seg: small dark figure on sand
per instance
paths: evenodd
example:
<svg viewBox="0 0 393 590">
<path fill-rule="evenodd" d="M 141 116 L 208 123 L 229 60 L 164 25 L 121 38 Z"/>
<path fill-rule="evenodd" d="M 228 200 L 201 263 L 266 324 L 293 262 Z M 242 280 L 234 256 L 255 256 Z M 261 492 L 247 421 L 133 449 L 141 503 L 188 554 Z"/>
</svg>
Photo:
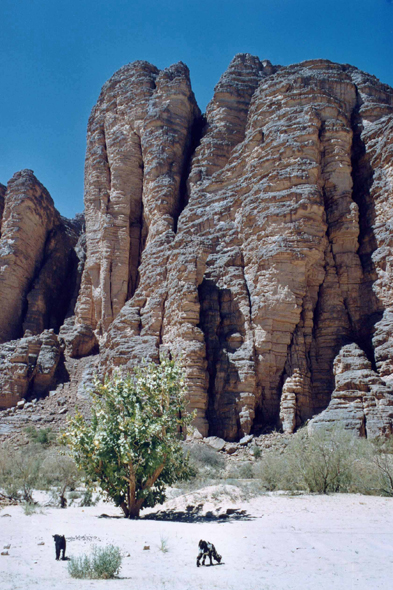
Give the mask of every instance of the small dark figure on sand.
<svg viewBox="0 0 393 590">
<path fill-rule="evenodd" d="M 209 542 L 203 541 L 205 540 L 200 540 L 198 545 L 199 549 L 198 555 L 196 564 L 199 568 L 201 559 L 202 559 L 202 565 L 206 565 L 205 564 L 206 557 L 209 557 L 210 561 L 210 565 L 213 565 L 212 558 L 214 558 L 217 563 L 220 563 L 222 559 L 222 556 L 218 554 L 213 544 Z"/>
<path fill-rule="evenodd" d="M 65 560 L 66 542 L 65 536 L 63 535 L 53 535 L 54 540 L 55 542 L 56 556 L 56 560 L 59 560 L 61 551 L 63 552 L 61 560 Z"/>
</svg>

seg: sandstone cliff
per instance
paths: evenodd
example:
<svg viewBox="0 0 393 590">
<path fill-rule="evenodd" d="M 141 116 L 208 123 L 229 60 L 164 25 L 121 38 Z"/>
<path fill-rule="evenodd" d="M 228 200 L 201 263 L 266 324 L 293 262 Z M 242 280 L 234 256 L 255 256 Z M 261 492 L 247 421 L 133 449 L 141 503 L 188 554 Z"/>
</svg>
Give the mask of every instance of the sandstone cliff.
<svg viewBox="0 0 393 590">
<path fill-rule="evenodd" d="M 4 211 L 2 219 L 0 246 L 0 292 L 1 296 L 0 319 L 0 344 L 0 364 L 0 407 L 7 407 L 14 404 L 28 393 L 45 393 L 54 381 L 54 376 L 60 357 L 60 347 L 56 334 L 62 325 L 67 314 L 72 313 L 77 294 L 75 290 L 78 282 L 78 259 L 76 246 L 82 227 L 80 219 L 73 222 L 63 219 L 56 210 L 50 195 L 30 170 L 24 170 L 15 174 L 8 184 L 4 197 Z M 48 335 L 48 328 L 52 335 Z"/>
<path fill-rule="evenodd" d="M 196 107 L 185 68 L 181 64 L 161 73 L 142 61 L 121 69 L 104 87 L 89 123 L 86 171 L 87 262 L 77 309 L 77 322 L 96 330 L 106 368 L 138 362 L 142 357 L 157 359 L 161 348 L 183 356 L 188 377 L 190 406 L 198 411 L 197 425 L 202 432 L 233 438 L 281 420 L 289 431 L 328 407 L 334 387 L 333 361 L 343 345 L 356 341 L 384 380 L 392 375 L 391 358 L 390 286 L 387 272 L 391 215 L 393 90 L 357 69 L 320 60 L 279 68 L 250 55 L 238 55 L 218 84 L 203 120 Z M 195 147 L 190 164 L 184 154 Z"/>
<path fill-rule="evenodd" d="M 74 318 L 70 316 L 59 332 L 67 354 L 77 357 L 99 351 L 102 371 L 159 358 L 160 351 L 181 356 L 187 373 L 190 407 L 198 412 L 195 424 L 203 435 L 217 435 L 230 440 L 277 425 L 290 432 L 315 415 L 315 425 L 340 420 L 363 435 L 393 431 L 393 308 L 391 259 L 393 187 L 393 89 L 353 67 L 318 59 L 286 67 L 276 66 L 246 53 L 236 56 L 217 85 L 205 115 L 201 115 L 192 92 L 188 69 L 181 62 L 162 71 L 143 61 L 121 68 L 104 86 L 89 120 L 85 180 L 86 260 Z M 2 340 L 18 337 L 29 316 L 16 309 L 12 327 L 2 315 Z M 41 233 L 53 231 L 53 218 L 46 213 L 40 224 Z M 11 263 L 6 260 L 3 286 L 12 285 Z M 1 240 L 7 230 L 7 194 Z M 33 253 L 36 260 L 42 260 L 42 247 Z M 42 320 L 38 331 L 51 326 Z M 25 298 L 28 288 L 19 286 Z M 32 291 L 30 301 L 38 300 Z"/>
</svg>

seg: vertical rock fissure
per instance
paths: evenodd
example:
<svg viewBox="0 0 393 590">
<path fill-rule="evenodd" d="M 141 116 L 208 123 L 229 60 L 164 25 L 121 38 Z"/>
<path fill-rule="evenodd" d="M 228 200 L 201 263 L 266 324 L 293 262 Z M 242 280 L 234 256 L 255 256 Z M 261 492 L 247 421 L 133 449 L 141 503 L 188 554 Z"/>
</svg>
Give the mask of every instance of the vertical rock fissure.
<svg viewBox="0 0 393 590">
<path fill-rule="evenodd" d="M 201 114 L 195 118 L 191 127 L 189 142 L 184 159 L 180 181 L 179 190 L 179 198 L 177 208 L 174 215 L 174 233 L 177 233 L 179 217 L 187 205 L 189 198 L 189 192 L 188 181 L 191 170 L 192 160 L 195 153 L 200 144 L 203 135 L 203 131 L 206 124 L 206 120 L 205 115 Z"/>
<path fill-rule="evenodd" d="M 245 263 L 243 251 L 241 249 L 241 264 L 245 288 L 248 300 L 250 323 L 250 331 L 252 338 L 252 359 L 254 364 L 256 392 L 255 393 L 255 399 L 254 418 L 251 430 L 253 434 L 258 435 L 262 429 L 266 427 L 264 420 L 263 397 L 263 389 L 259 374 L 257 370 L 257 360 L 258 356 L 256 347 L 254 326 L 253 325 L 253 311 L 252 300 L 248 282 L 245 272 Z"/>
<path fill-rule="evenodd" d="M 335 218 L 334 204 L 334 189 L 331 188 L 330 192 L 333 193 L 329 195 L 326 187 L 327 181 L 328 183 L 326 169 L 332 161 L 327 158 L 326 151 L 326 146 L 329 139 L 325 137 L 328 133 L 326 126 L 326 122 L 322 120 L 319 128 L 318 137 L 321 148 L 321 153 L 320 160 L 322 187 L 321 187 L 327 227 L 326 228 L 326 237 L 329 243 L 330 253 L 334 263 L 335 270 L 340 287 L 340 291 L 342 291 L 340 278 L 338 270 L 338 263 L 334 247 L 334 241 L 332 238 L 332 233 L 334 233 L 334 226 L 337 221 Z M 343 301 L 349 323 L 352 328 L 355 329 L 354 323 L 350 311 L 346 302 L 345 294 L 343 292 Z"/>
<path fill-rule="evenodd" d="M 373 370 L 377 371 L 372 338 L 375 324 L 381 319 L 384 310 L 373 289 L 373 283 L 377 277 L 375 266 L 372 257 L 373 253 L 377 248 L 377 243 L 373 228 L 376 216 L 374 203 L 370 193 L 374 180 L 374 173 L 369 161 L 364 143 L 362 139 L 363 124 L 360 112 L 362 101 L 357 88 L 357 103 L 352 113 L 351 122 L 353 137 L 351 158 L 353 187 L 352 197 L 359 210 L 359 235 L 358 240 L 359 244 L 358 253 L 364 276 L 361 295 L 362 309 L 362 317 L 361 328 L 355 340 L 365 353 L 372 364 Z M 367 301 L 367 307 L 363 304 Z"/>
<path fill-rule="evenodd" d="M 166 287 L 165 292 L 161 306 L 161 321 L 158 338 L 158 349 L 159 351 L 160 347 L 163 343 L 164 325 L 165 320 L 166 304 L 168 297 L 168 290 Z M 167 280 L 168 272 L 167 268 L 167 264 L 165 264 L 165 270 L 163 280 L 163 284 L 165 285 Z"/>
<path fill-rule="evenodd" d="M 139 271 L 143 251 L 145 246 L 146 238 L 144 215 L 144 209 L 142 196 L 144 180 L 144 164 L 142 158 L 142 153 L 140 137 L 138 136 L 139 143 L 140 165 L 141 176 L 140 183 L 140 193 L 137 198 L 139 210 L 133 211 L 131 205 L 129 216 L 129 235 L 130 239 L 129 250 L 129 271 L 126 301 L 132 298 L 138 286 L 140 278 Z"/>
<path fill-rule="evenodd" d="M 105 130 L 103 127 L 103 134 L 104 148 L 105 160 L 107 165 L 108 183 L 107 199 L 106 208 L 107 213 L 109 210 L 109 206 L 111 199 L 112 176 L 108 155 L 108 152 L 106 138 Z"/>
<path fill-rule="evenodd" d="M 4 212 L 5 200 L 6 186 L 0 183 L 0 239 L 1 237 L 1 231 L 3 214 Z"/>
</svg>

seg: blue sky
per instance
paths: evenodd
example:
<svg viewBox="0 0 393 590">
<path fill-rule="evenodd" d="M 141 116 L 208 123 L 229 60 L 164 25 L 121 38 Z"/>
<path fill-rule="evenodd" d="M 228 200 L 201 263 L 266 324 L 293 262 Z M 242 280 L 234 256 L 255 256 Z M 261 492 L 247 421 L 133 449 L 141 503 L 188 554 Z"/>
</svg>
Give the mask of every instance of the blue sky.
<svg viewBox="0 0 393 590">
<path fill-rule="evenodd" d="M 161 69 L 181 60 L 190 68 L 192 84 L 200 108 L 204 110 L 212 95 L 214 86 L 234 55 L 240 52 L 248 52 L 284 65 L 314 58 L 323 58 L 354 65 L 377 76 L 382 81 L 393 86 L 393 0 L 223 0 L 150 0 L 137 2 L 128 0 L 0 0 L 1 45 L 0 52 L 1 91 L 0 96 L 0 182 L 5 184 L 18 169 L 31 168 L 50 192 L 60 213 L 69 217 L 83 210 L 83 173 L 87 119 L 105 81 L 121 66 L 138 59 L 146 59 Z"/>
</svg>

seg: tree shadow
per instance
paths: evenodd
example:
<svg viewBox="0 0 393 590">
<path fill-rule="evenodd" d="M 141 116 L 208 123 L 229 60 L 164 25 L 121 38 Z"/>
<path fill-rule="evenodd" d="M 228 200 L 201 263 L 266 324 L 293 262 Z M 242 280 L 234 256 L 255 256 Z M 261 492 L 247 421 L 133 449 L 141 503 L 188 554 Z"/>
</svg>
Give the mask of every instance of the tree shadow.
<svg viewBox="0 0 393 590">
<path fill-rule="evenodd" d="M 173 510 L 175 509 L 160 510 L 156 512 L 144 515 L 141 519 L 148 520 L 183 522 L 191 523 L 228 522 L 235 520 L 248 521 L 256 519 L 245 510 L 233 508 L 228 508 L 225 512 L 221 512 L 220 509 L 213 511 L 202 512 L 203 504 L 200 504 L 196 506 L 187 506 L 185 510 Z"/>
</svg>

